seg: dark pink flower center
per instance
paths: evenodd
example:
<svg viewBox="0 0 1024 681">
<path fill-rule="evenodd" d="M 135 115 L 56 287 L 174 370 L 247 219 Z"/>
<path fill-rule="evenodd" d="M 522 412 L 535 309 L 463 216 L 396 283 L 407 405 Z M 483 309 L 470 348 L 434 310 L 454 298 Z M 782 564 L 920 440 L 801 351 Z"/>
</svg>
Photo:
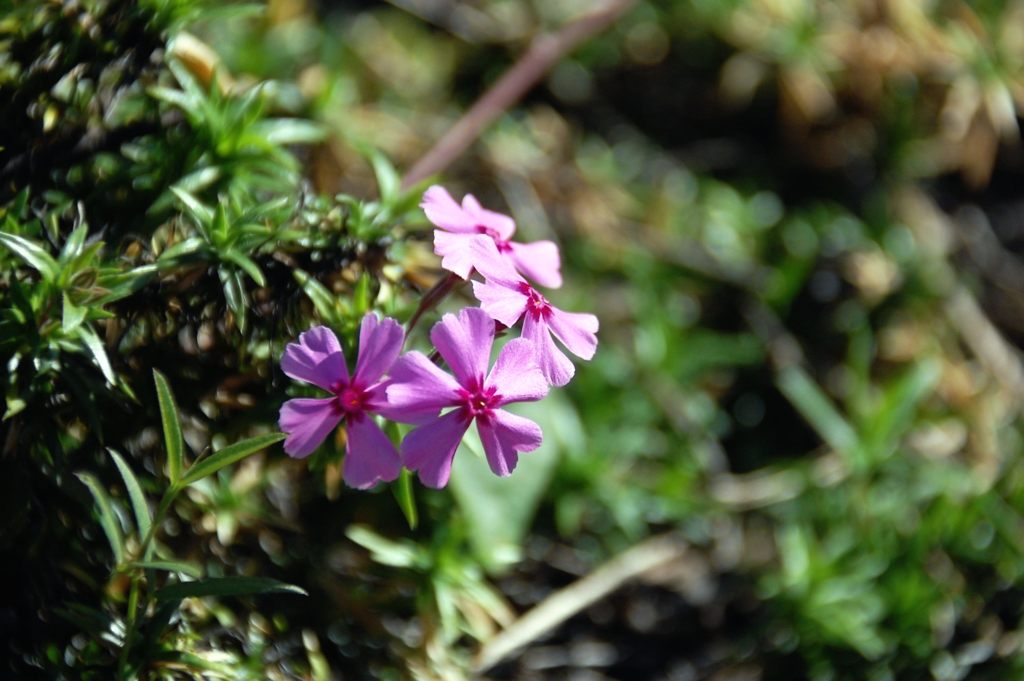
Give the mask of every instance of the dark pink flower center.
<svg viewBox="0 0 1024 681">
<path fill-rule="evenodd" d="M 493 410 L 500 406 L 500 396 L 496 394 L 496 387 L 482 387 L 482 382 L 475 380 L 469 386 L 460 388 L 458 394 L 462 411 L 467 420 L 474 418 L 488 419 L 493 414 Z"/>
<path fill-rule="evenodd" d="M 366 410 L 368 401 L 370 397 L 370 393 L 355 383 L 345 385 L 340 382 L 331 387 L 335 395 L 334 408 L 342 412 L 348 417 L 361 417 Z"/>
<path fill-rule="evenodd" d="M 512 250 L 509 241 L 501 238 L 497 231 L 492 228 L 482 225 L 476 225 L 477 233 L 489 235 L 494 241 L 500 253 L 510 252 Z"/>
<path fill-rule="evenodd" d="M 551 313 L 551 304 L 538 291 L 528 284 L 524 282 L 518 285 L 518 291 L 523 295 L 527 297 L 526 310 L 535 320 L 547 319 Z"/>
</svg>

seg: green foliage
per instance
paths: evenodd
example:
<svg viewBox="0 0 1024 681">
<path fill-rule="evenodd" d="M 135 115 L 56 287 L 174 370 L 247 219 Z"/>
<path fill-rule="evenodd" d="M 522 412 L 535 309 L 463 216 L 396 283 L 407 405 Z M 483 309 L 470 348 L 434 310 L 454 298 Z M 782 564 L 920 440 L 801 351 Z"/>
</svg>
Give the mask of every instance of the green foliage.
<svg viewBox="0 0 1024 681">
<path fill-rule="evenodd" d="M 552 238 L 561 245 L 567 285 L 550 297 L 560 307 L 598 312 L 601 348 L 567 389 L 530 409 L 546 439 L 507 480 L 491 476 L 470 439 L 458 455 L 449 491 L 420 490 L 406 473 L 386 491 L 359 493 L 341 488 L 343 431 L 304 462 L 285 457 L 275 428 L 282 400 L 313 393 L 284 379 L 277 364 L 285 343 L 316 322 L 334 329 L 351 359 L 359 321 L 368 310 L 409 320 L 439 279 L 419 201 L 426 184 L 403 188 L 402 175 L 540 32 L 554 29 L 589 8 L 571 0 L 472 3 L 472 12 L 412 17 L 393 2 L 330 13 L 325 2 L 215 3 L 202 0 L 0 2 L 0 355 L 5 406 L 0 428 L 0 557 L 4 566 L 5 660 L 0 675 L 15 678 L 464 678 L 476 649 L 539 600 L 652 534 L 671 531 L 690 543 L 685 562 L 623 589 L 549 634 L 543 656 L 513 656 L 494 678 L 544 675 L 530 665 L 568 659 L 548 675 L 562 679 L 582 651 L 615 650 L 596 672 L 612 678 L 1013 679 L 1023 674 L 1024 478 L 1020 464 L 1019 278 L 1014 223 L 1024 74 L 1019 3 L 905 3 L 647 0 L 574 52 L 451 167 L 443 183 L 515 215 L 521 240 Z M 470 291 L 440 287 L 449 304 L 430 300 L 409 342 Z"/>
<path fill-rule="evenodd" d="M 189 650 L 178 650 L 178 639 L 171 621 L 183 619 L 177 612 L 185 598 L 231 597 L 283 592 L 307 595 L 302 589 L 270 578 L 248 576 L 204 577 L 198 566 L 175 559 L 170 550 L 159 543 L 158 534 L 177 496 L 182 490 L 221 469 L 282 440 L 281 433 L 259 436 L 231 445 L 192 465 L 177 479 L 176 474 L 181 465 L 181 434 L 179 416 L 165 378 L 154 371 L 164 425 L 166 450 L 170 472 L 155 514 L 150 513 L 149 505 L 139 480 L 123 457 L 113 450 L 109 452 L 121 476 L 130 501 L 135 520 L 133 528 L 127 522 L 122 526 L 110 496 L 100 481 L 89 473 L 77 473 L 78 477 L 88 488 L 95 502 L 100 524 L 108 540 L 114 561 L 114 573 L 126 575 L 130 580 L 130 590 L 125 611 L 112 616 L 94 611 L 84 604 L 66 606 L 70 612 L 92 613 L 108 622 L 108 627 L 124 632 L 113 641 L 117 649 L 117 679 L 135 678 L 153 662 L 166 659 L 168 655 L 191 655 Z M 202 669 L 201 657 L 192 655 L 193 661 L 184 667 Z M 89 626 L 86 632 L 98 638 L 104 632 Z M 191 581 L 181 581 L 182 576 L 189 577 Z M 167 582 L 169 576 L 178 581 Z"/>
</svg>

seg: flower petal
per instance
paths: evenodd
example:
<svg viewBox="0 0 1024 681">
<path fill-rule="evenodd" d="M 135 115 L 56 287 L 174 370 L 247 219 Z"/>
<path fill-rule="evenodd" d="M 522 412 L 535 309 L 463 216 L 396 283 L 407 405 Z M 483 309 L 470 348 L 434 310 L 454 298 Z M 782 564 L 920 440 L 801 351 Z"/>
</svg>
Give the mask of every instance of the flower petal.
<svg viewBox="0 0 1024 681">
<path fill-rule="evenodd" d="M 401 469 L 400 457 L 396 448 L 369 415 L 358 418 L 349 417 L 347 421 L 347 454 L 344 461 L 343 478 L 348 485 L 360 489 L 366 489 L 382 481 L 388 482 L 397 479 Z"/>
<path fill-rule="evenodd" d="M 491 238 L 486 236 L 478 236 L 470 245 L 475 269 L 490 282 L 502 284 L 511 288 L 515 288 L 526 282 L 516 270 L 513 261 L 499 251 L 495 241 Z"/>
<path fill-rule="evenodd" d="M 439 489 L 444 487 L 449 480 L 453 458 L 470 422 L 460 409 L 453 411 L 413 430 L 403 440 L 401 450 L 402 461 L 407 468 L 418 473 L 420 481 L 426 486 Z"/>
<path fill-rule="evenodd" d="M 420 204 L 430 222 L 439 227 L 450 232 L 463 233 L 478 233 L 474 216 L 470 215 L 454 200 L 446 189 L 438 185 L 434 185 L 427 189 Z"/>
<path fill-rule="evenodd" d="M 368 313 L 363 318 L 360 331 L 359 352 L 354 375 L 361 382 L 362 386 L 367 387 L 377 382 L 391 367 L 401 351 L 404 338 L 403 328 L 394 320 L 388 317 L 379 322 L 374 313 Z"/>
<path fill-rule="evenodd" d="M 494 232 L 500 239 L 505 240 L 509 239 L 515 231 L 515 222 L 510 216 L 483 208 L 473 195 L 466 194 L 462 202 L 462 207 L 465 212 L 473 221 L 475 227 L 483 227 Z"/>
<path fill-rule="evenodd" d="M 326 390 L 331 390 L 333 385 L 338 382 L 347 383 L 349 378 L 342 350 L 338 340 L 332 331 L 325 326 L 314 327 L 300 335 L 297 343 L 288 343 L 281 361 L 281 369 L 291 378 L 316 385 Z"/>
<path fill-rule="evenodd" d="M 295 458 L 304 458 L 313 452 L 328 436 L 341 420 L 343 413 L 336 405 L 334 398 L 319 399 L 300 398 L 289 400 L 282 405 L 279 417 L 279 428 L 288 435 L 284 443 L 285 452 Z"/>
<path fill-rule="evenodd" d="M 475 382 L 482 382 L 488 367 L 495 332 L 493 319 L 481 308 L 465 308 L 457 315 L 447 314 L 432 328 L 430 336 L 431 340 L 461 385 L 468 388 Z"/>
<path fill-rule="evenodd" d="M 528 298 L 518 291 L 503 285 L 490 282 L 483 282 L 473 281 L 473 292 L 476 298 L 480 301 L 482 309 L 491 317 L 508 327 L 512 326 L 517 322 L 527 309 Z"/>
<path fill-rule="evenodd" d="M 534 450 L 542 443 L 543 435 L 540 426 L 533 421 L 500 409 L 487 420 L 477 418 L 477 427 L 486 456 L 492 472 L 499 476 L 508 476 L 515 468 L 518 461 L 518 453 Z"/>
<path fill-rule="evenodd" d="M 534 345 L 530 340 L 520 338 L 509 341 L 502 349 L 486 382 L 487 387 L 494 387 L 501 398 L 500 405 L 516 402 L 541 400 L 548 392 L 549 386 L 539 366 Z"/>
<path fill-rule="evenodd" d="M 598 341 L 596 336 L 599 326 L 598 318 L 594 314 L 566 312 L 553 307 L 547 322 L 552 332 L 566 347 L 570 352 L 584 360 L 590 360 L 596 352 Z"/>
<path fill-rule="evenodd" d="M 562 277 L 560 271 L 560 253 L 557 245 L 551 241 L 539 241 L 530 243 L 525 243 L 508 242 L 511 251 L 508 255 L 513 262 L 517 270 L 531 280 L 542 286 L 553 288 L 559 288 L 562 284 Z"/>
<path fill-rule="evenodd" d="M 453 273 L 464 279 L 468 279 L 477 261 L 477 256 L 473 246 L 474 241 L 481 239 L 493 242 L 489 237 L 477 234 L 452 233 L 441 230 L 434 230 L 434 252 L 442 258 L 441 267 Z"/>
<path fill-rule="evenodd" d="M 442 408 L 456 404 L 460 387 L 454 378 L 431 362 L 426 356 L 417 351 L 412 351 L 399 358 L 392 367 L 390 374 L 390 380 L 386 388 L 387 408 L 377 410 L 391 420 L 415 423 L 422 422 L 426 414 L 434 417 Z"/>
<path fill-rule="evenodd" d="M 547 324 L 542 320 L 535 319 L 533 315 L 527 314 L 524 318 L 522 337 L 533 341 L 537 355 L 537 361 L 547 381 L 554 386 L 563 386 L 569 382 L 575 373 L 574 365 L 562 351 L 558 349 L 552 338 Z"/>
</svg>

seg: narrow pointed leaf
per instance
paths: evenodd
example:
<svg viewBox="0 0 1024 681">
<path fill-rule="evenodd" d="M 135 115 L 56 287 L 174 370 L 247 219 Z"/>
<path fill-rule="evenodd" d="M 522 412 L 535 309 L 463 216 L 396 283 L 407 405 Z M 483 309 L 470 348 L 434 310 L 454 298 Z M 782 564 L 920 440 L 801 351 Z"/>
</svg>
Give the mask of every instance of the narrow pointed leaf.
<svg viewBox="0 0 1024 681">
<path fill-rule="evenodd" d="M 285 439 L 286 435 L 282 433 L 272 433 L 252 438 L 236 443 L 218 451 L 207 458 L 196 462 L 186 473 L 182 479 L 182 485 L 189 485 L 216 472 L 221 469 Z"/>
<path fill-rule="evenodd" d="M 416 506 L 410 472 L 403 468 L 399 477 L 392 486 L 392 490 L 397 502 L 407 521 L 410 530 L 415 530 L 418 524 L 418 514 Z"/>
<path fill-rule="evenodd" d="M 293 275 L 313 304 L 321 318 L 326 322 L 334 322 L 338 315 L 337 305 L 340 300 L 315 278 L 304 271 L 295 269 Z"/>
<path fill-rule="evenodd" d="M 839 412 L 828 397 L 803 369 L 794 366 L 783 369 L 778 376 L 778 387 L 783 394 L 826 443 L 841 454 L 847 457 L 854 468 L 862 468 L 866 463 L 863 450 L 857 432 Z"/>
<path fill-rule="evenodd" d="M 83 223 L 73 230 L 62 249 L 60 256 L 61 262 L 66 262 L 80 254 L 86 238 L 88 230 L 87 226 Z"/>
<path fill-rule="evenodd" d="M 154 369 L 154 379 L 156 384 L 163 428 L 167 457 L 168 474 L 172 483 L 177 483 L 181 476 L 183 453 L 184 446 L 178 414 L 171 391 L 164 376 Z"/>
<path fill-rule="evenodd" d="M 297 586 L 264 577 L 254 577 L 235 576 L 231 577 L 211 578 L 171 585 L 157 591 L 155 595 L 158 602 L 177 601 L 190 597 L 219 596 L 241 596 L 268 593 L 293 593 L 303 595 L 308 595 L 306 591 Z"/>
<path fill-rule="evenodd" d="M 108 382 L 113 386 L 116 380 L 102 341 L 90 326 L 85 325 L 78 328 L 78 334 L 96 361 L 101 371 Z"/>
<path fill-rule="evenodd" d="M 259 122 L 254 126 L 258 135 L 270 143 L 283 145 L 316 143 L 324 139 L 325 131 L 323 127 L 315 123 L 301 119 L 283 118 L 278 118 Z"/>
<path fill-rule="evenodd" d="M 88 311 L 86 307 L 79 306 L 74 304 L 66 292 L 63 295 L 62 324 L 62 329 L 66 334 L 70 334 L 76 330 L 84 320 Z"/>
<path fill-rule="evenodd" d="M 120 564 L 124 557 L 124 543 L 121 528 L 115 515 L 108 495 L 98 480 L 90 474 L 85 472 L 75 474 L 88 488 L 94 499 L 99 516 L 99 521 L 111 547 L 116 563 Z"/>
<path fill-rule="evenodd" d="M 232 248 L 223 253 L 223 258 L 239 266 L 258 286 L 263 287 L 267 284 L 264 276 L 256 263 L 247 256 L 236 249 Z"/>
<path fill-rule="evenodd" d="M 43 247 L 31 240 L 20 236 L 0 231 L 0 242 L 20 257 L 28 264 L 39 272 L 48 281 L 53 281 L 57 279 L 60 269 L 58 264 Z"/>
<path fill-rule="evenodd" d="M 382 203 L 386 204 L 398 197 L 400 191 L 401 179 L 398 173 L 387 157 L 381 153 L 377 152 L 372 154 L 371 159 L 378 186 L 379 195 Z"/>
<path fill-rule="evenodd" d="M 194 218 L 200 227 L 207 227 L 213 222 L 214 216 L 214 212 L 208 207 L 202 203 L 194 196 L 188 192 L 175 186 L 170 188 L 174 194 Z"/>
<path fill-rule="evenodd" d="M 137 478 L 122 456 L 112 449 L 108 449 L 124 481 L 132 505 L 140 540 L 149 534 L 151 523 L 151 515 L 142 490 Z"/>
</svg>

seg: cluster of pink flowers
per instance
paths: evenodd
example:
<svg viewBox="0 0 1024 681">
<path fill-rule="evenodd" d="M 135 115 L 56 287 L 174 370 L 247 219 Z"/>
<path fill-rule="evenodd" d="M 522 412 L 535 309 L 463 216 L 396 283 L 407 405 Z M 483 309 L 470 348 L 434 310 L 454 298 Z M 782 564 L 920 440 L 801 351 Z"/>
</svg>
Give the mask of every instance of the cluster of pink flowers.
<svg viewBox="0 0 1024 681">
<path fill-rule="evenodd" d="M 287 346 L 280 366 L 288 376 L 331 392 L 331 397 L 291 399 L 281 407 L 279 426 L 288 435 L 283 447 L 291 457 L 308 457 L 344 419 L 348 436 L 343 476 L 348 485 L 362 489 L 397 478 L 403 466 L 418 473 L 421 483 L 438 489 L 447 485 L 456 448 L 474 420 L 491 470 L 502 477 L 515 470 L 519 453 L 535 450 L 543 439 L 537 423 L 506 411 L 505 404 L 542 400 L 552 386 L 563 386 L 574 376 L 574 365 L 555 342 L 555 338 L 572 354 L 587 361 L 596 353 L 598 321 L 595 315 L 565 312 L 553 306 L 530 282 L 556 289 L 561 283 L 559 248 L 552 242 L 518 243 L 510 240 L 516 229 L 512 218 L 483 208 L 470 194 L 459 205 L 442 186 L 433 186 L 425 192 L 421 206 L 435 227 L 434 246 L 443 267 L 466 281 L 477 275 L 471 286 L 481 307 L 464 308 L 457 314 L 447 314 L 431 329 L 430 340 L 449 371 L 445 371 L 418 350 L 401 354 L 405 333 L 394 319 L 379 320 L 372 312 L 362 319 L 356 367 L 350 376 L 338 338 L 326 327 L 314 327 Z M 415 426 L 397 449 L 375 421 L 374 415 Z M 522 320 L 521 337 L 506 342 L 491 368 L 490 357 L 497 330 L 495 321 L 511 329 Z"/>
</svg>

